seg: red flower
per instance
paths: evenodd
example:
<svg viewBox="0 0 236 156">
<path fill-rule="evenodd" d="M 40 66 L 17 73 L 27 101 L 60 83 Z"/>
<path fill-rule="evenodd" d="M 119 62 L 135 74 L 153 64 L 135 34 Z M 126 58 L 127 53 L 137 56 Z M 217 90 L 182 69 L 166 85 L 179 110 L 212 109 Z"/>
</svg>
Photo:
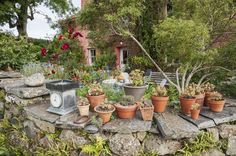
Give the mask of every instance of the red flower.
<svg viewBox="0 0 236 156">
<path fill-rule="evenodd" d="M 68 43 L 64 43 L 61 47 L 62 50 L 66 50 L 70 48 L 70 47 Z"/>
<path fill-rule="evenodd" d="M 84 36 L 79 32 L 75 32 L 73 35 L 73 39 L 79 36 L 82 37 Z"/>
<path fill-rule="evenodd" d="M 53 73 L 51 74 L 55 74 L 56 73 L 55 70 L 50 71 Z"/>
<path fill-rule="evenodd" d="M 43 57 L 47 55 L 47 51 L 46 48 L 42 48 L 41 51 L 41 56 L 43 56 Z"/>
<path fill-rule="evenodd" d="M 58 37 L 58 39 L 59 41 L 63 39 L 63 35 L 60 34 Z"/>
<path fill-rule="evenodd" d="M 71 34 L 74 32 L 74 28 L 70 27 L 69 27 L 68 31 L 70 35 Z"/>
</svg>

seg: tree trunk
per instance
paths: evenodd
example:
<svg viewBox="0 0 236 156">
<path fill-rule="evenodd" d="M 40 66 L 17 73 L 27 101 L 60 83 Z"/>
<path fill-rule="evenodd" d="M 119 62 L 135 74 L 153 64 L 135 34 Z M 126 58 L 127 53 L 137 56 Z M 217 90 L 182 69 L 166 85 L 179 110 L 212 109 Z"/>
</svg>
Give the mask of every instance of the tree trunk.
<svg viewBox="0 0 236 156">
<path fill-rule="evenodd" d="M 28 6 L 27 2 L 22 2 L 21 6 L 20 11 L 17 15 L 18 15 L 17 26 L 18 36 L 23 36 L 27 37 L 28 36 L 27 31 L 27 27 L 28 11 Z"/>
<path fill-rule="evenodd" d="M 160 0 L 159 9 L 159 16 L 160 20 L 162 20 L 166 19 L 168 15 L 167 8 L 168 0 Z"/>
</svg>

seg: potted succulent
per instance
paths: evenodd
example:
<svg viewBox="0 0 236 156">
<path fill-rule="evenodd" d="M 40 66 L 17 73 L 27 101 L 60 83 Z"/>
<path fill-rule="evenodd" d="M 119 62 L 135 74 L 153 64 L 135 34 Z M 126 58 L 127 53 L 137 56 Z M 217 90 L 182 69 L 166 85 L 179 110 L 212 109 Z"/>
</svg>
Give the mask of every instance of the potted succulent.
<svg viewBox="0 0 236 156">
<path fill-rule="evenodd" d="M 194 93 L 196 98 L 196 103 L 198 103 L 202 106 L 203 106 L 205 95 L 204 89 L 202 87 L 197 85 L 198 84 L 192 83 L 187 87 L 187 90 L 191 90 L 196 93 Z"/>
<path fill-rule="evenodd" d="M 94 111 L 94 107 L 96 107 L 98 105 L 103 103 L 105 99 L 105 94 L 100 84 L 94 83 L 89 86 L 88 94 L 86 96 L 90 104 L 90 107 L 92 111 Z"/>
<path fill-rule="evenodd" d="M 32 87 L 41 86 L 44 84 L 45 78 L 43 73 L 43 69 L 41 65 L 42 64 L 36 63 L 31 63 L 24 65 L 21 71 L 21 72 L 24 76 L 24 81 L 25 85 Z"/>
<path fill-rule="evenodd" d="M 142 101 L 140 103 L 139 107 L 142 117 L 144 121 L 151 121 L 153 118 L 154 108 L 150 100 L 142 99 Z"/>
<path fill-rule="evenodd" d="M 137 108 L 138 106 L 135 102 L 134 97 L 129 95 L 124 95 L 120 100 L 120 102 L 116 104 L 115 105 L 117 114 L 119 118 L 124 119 L 131 119 L 135 117 Z"/>
<path fill-rule="evenodd" d="M 162 86 L 158 85 L 154 88 L 153 89 L 151 98 L 152 102 L 152 103 L 154 106 L 154 112 L 161 113 L 165 111 L 169 98 L 167 95 L 167 91 L 165 87 L 160 87 Z"/>
<path fill-rule="evenodd" d="M 115 107 L 106 100 L 108 99 L 105 99 L 104 103 L 100 105 L 98 105 L 94 108 L 95 112 L 97 112 L 99 116 L 103 121 L 103 123 L 105 123 L 109 122 L 112 114 L 115 110 Z"/>
<path fill-rule="evenodd" d="M 207 83 L 202 85 L 202 89 L 203 88 L 205 93 L 204 104 L 206 106 L 208 106 L 210 98 L 214 95 L 215 87 L 215 85 L 208 82 Z"/>
<path fill-rule="evenodd" d="M 142 97 L 144 94 L 147 87 L 148 86 L 144 84 L 144 72 L 138 69 L 136 69 L 130 72 L 132 73 L 129 74 L 129 78 L 131 82 L 131 84 L 128 84 L 124 86 L 124 90 L 126 95 L 130 95 L 133 96 L 136 101 L 139 101 Z"/>
<path fill-rule="evenodd" d="M 181 95 L 179 99 L 180 99 L 180 103 L 181 109 L 184 114 L 190 114 L 191 107 L 194 102 L 195 104 L 196 99 L 195 95 L 195 91 L 190 89 L 186 89 L 182 95 Z"/>
<path fill-rule="evenodd" d="M 211 111 L 216 112 L 221 112 L 223 109 L 225 104 L 225 100 L 221 94 L 217 92 L 216 93 L 215 91 L 214 96 L 211 97 L 208 104 L 209 104 L 209 106 L 211 110 Z"/>
<path fill-rule="evenodd" d="M 121 70 L 120 69 L 116 69 L 112 71 L 112 74 L 113 78 L 118 80 L 119 81 L 125 80 L 124 79 L 124 75 L 123 75 Z"/>
<path fill-rule="evenodd" d="M 87 98 L 81 97 L 77 105 L 80 115 L 81 116 L 88 116 L 89 114 L 89 106 L 90 106 L 89 102 Z"/>
<path fill-rule="evenodd" d="M 191 110 L 191 117 L 193 120 L 197 120 L 199 117 L 200 110 L 201 106 L 199 103 L 194 103 L 193 105 L 192 103 Z"/>
</svg>

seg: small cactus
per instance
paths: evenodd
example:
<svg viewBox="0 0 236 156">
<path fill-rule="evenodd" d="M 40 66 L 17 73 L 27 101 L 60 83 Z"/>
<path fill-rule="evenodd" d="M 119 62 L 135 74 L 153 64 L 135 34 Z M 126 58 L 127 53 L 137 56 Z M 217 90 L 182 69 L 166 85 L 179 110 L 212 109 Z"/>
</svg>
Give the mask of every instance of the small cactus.
<svg viewBox="0 0 236 156">
<path fill-rule="evenodd" d="M 153 87 L 152 95 L 161 97 L 166 96 L 167 96 L 167 91 L 165 87 L 160 87 L 162 86 L 158 85 L 154 88 Z"/>
<path fill-rule="evenodd" d="M 84 97 L 80 97 L 79 104 L 77 105 L 81 106 L 85 106 L 90 104 L 89 103 L 88 99 Z"/>
<path fill-rule="evenodd" d="M 126 106 L 135 104 L 135 101 L 133 96 L 128 95 L 124 95 L 121 100 L 120 103 L 121 105 Z"/>
<path fill-rule="evenodd" d="M 93 96 L 98 96 L 104 94 L 104 92 L 100 84 L 95 83 L 89 86 L 88 95 Z"/>
<path fill-rule="evenodd" d="M 191 108 L 192 110 L 196 110 L 200 109 L 200 105 L 201 104 L 196 103 L 192 104 Z"/>
<path fill-rule="evenodd" d="M 129 78 L 134 86 L 140 86 L 144 85 L 144 78 L 143 74 L 144 76 L 144 71 L 141 71 L 140 69 L 136 69 L 130 72 L 132 73 L 129 74 Z"/>
<path fill-rule="evenodd" d="M 215 85 L 208 82 L 207 83 L 202 85 L 202 89 L 203 88 L 205 92 L 213 92 L 215 89 Z"/>
</svg>

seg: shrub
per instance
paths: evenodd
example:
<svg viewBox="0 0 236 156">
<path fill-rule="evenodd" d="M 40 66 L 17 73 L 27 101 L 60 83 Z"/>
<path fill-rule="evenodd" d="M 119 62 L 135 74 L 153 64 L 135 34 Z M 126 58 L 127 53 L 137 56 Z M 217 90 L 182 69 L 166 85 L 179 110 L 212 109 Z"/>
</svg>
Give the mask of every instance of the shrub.
<svg viewBox="0 0 236 156">
<path fill-rule="evenodd" d="M 107 66 L 110 67 L 110 68 L 115 66 L 116 56 L 114 53 L 108 52 L 104 52 L 104 53 L 97 57 L 94 64 L 95 68 L 99 69 L 103 69 L 102 68 Z"/>
<path fill-rule="evenodd" d="M 11 67 L 16 69 L 20 69 L 22 66 L 30 61 L 32 62 L 36 61 L 36 57 L 38 52 L 40 49 L 40 47 L 28 42 L 27 41 L 26 39 L 22 38 L 17 39 L 9 34 L 3 33 L 0 32 L 0 48 L 1 46 L 0 53 L 0 68 L 2 69 L 7 67 Z"/>
<path fill-rule="evenodd" d="M 129 66 L 131 70 L 136 69 L 140 69 L 144 71 L 147 69 L 153 68 L 153 65 L 149 59 L 145 57 L 141 56 L 133 56 L 129 58 Z"/>
</svg>

